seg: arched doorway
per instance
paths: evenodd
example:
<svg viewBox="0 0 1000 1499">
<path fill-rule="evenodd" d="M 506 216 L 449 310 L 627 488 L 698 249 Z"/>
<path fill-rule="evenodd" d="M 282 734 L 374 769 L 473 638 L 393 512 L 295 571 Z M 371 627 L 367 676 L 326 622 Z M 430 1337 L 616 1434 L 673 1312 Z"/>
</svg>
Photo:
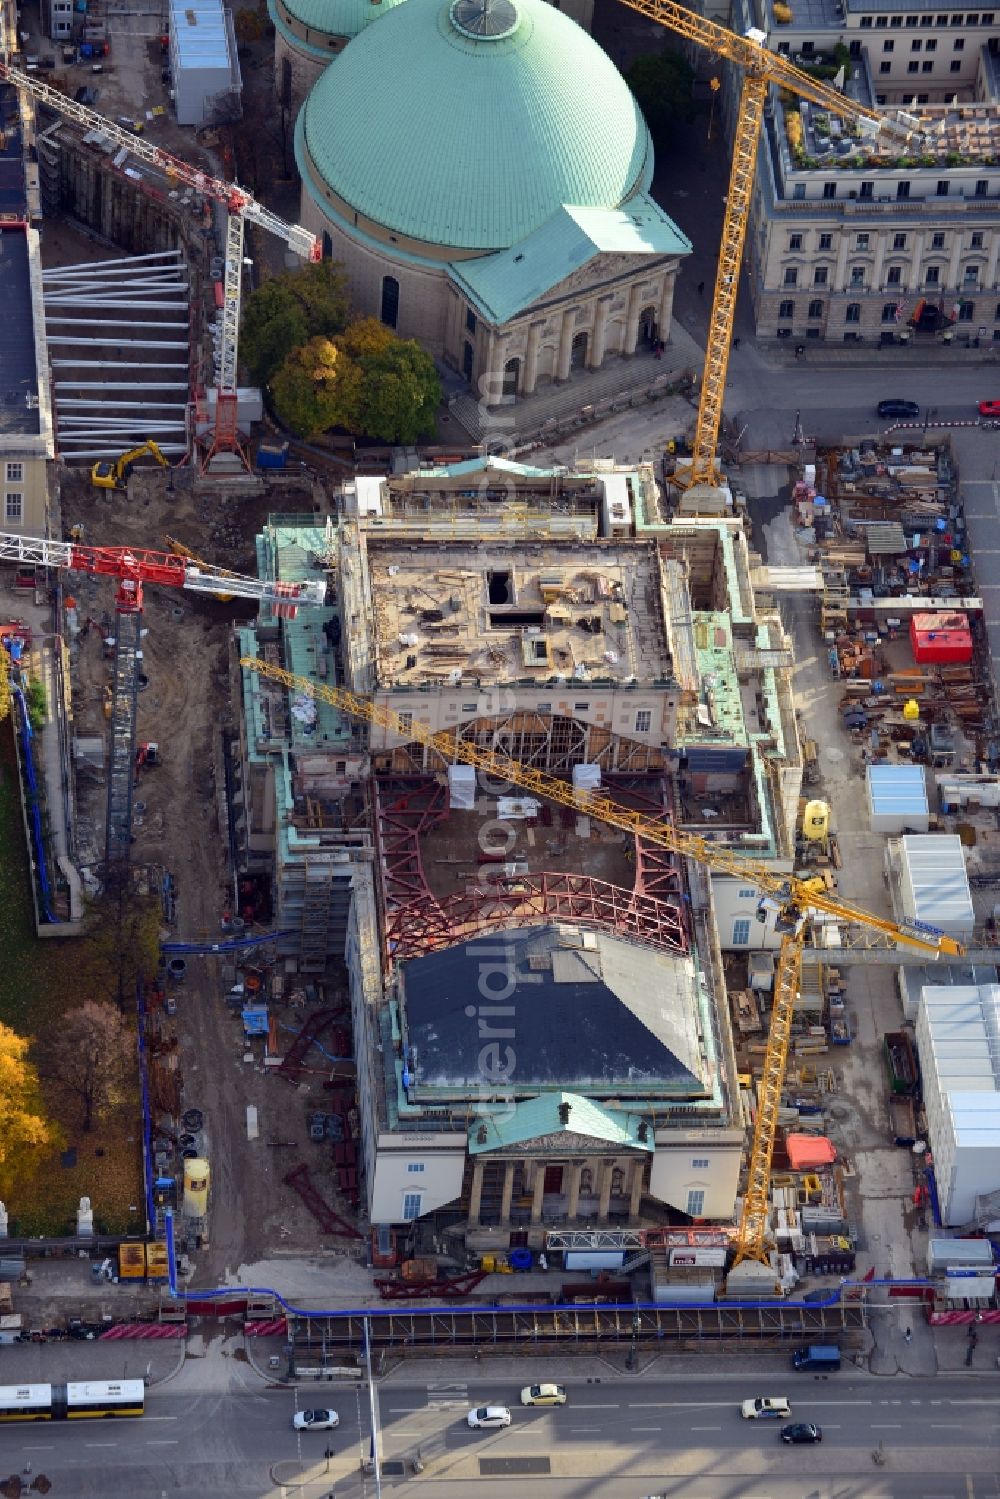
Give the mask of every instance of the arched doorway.
<svg viewBox="0 0 1000 1499">
<path fill-rule="evenodd" d="M 462 372 L 466 380 L 471 382 L 473 374 L 474 356 L 473 345 L 469 342 L 465 340 L 463 348 Z"/>
<path fill-rule="evenodd" d="M 587 332 L 580 332 L 573 337 L 571 348 L 571 359 L 570 363 L 571 369 L 581 369 L 586 367 L 588 344 L 588 336 Z"/>
<path fill-rule="evenodd" d="M 322 238 L 322 256 L 324 260 L 332 259 L 333 245 L 332 238 L 328 231 L 324 231 Z"/>
<path fill-rule="evenodd" d="M 504 367 L 503 378 L 502 397 L 507 400 L 513 400 L 517 395 L 520 377 L 520 359 L 515 357 L 507 361 Z"/>
<path fill-rule="evenodd" d="M 648 306 L 640 311 L 638 330 L 638 343 L 636 347 L 651 346 L 657 337 L 656 310 L 653 306 Z"/>
<path fill-rule="evenodd" d="M 390 328 L 395 329 L 397 325 L 399 305 L 399 284 L 396 278 L 387 275 L 383 277 L 382 286 L 381 315 L 381 321 Z"/>
</svg>

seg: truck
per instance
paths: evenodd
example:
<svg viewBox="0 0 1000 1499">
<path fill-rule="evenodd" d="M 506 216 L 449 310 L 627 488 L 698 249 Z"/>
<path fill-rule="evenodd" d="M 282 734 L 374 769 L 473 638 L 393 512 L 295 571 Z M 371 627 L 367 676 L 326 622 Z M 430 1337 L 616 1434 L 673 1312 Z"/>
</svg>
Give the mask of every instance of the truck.
<svg viewBox="0 0 1000 1499">
<path fill-rule="evenodd" d="M 792 1354 L 792 1364 L 795 1370 L 801 1372 L 818 1372 L 829 1373 L 839 1371 L 841 1364 L 841 1354 L 837 1345 L 812 1345 L 794 1350 Z"/>
<path fill-rule="evenodd" d="M 909 1035 L 904 1032 L 885 1033 L 883 1040 L 883 1053 L 890 1093 L 897 1097 L 915 1097 L 919 1087 L 919 1069 L 915 1049 Z"/>
</svg>

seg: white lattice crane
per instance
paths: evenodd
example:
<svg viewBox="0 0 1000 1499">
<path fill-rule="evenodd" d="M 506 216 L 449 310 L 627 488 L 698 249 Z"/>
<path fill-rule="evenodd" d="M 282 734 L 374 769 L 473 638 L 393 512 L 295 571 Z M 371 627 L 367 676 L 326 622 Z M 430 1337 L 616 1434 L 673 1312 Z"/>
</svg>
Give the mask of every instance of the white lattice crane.
<svg viewBox="0 0 1000 1499">
<path fill-rule="evenodd" d="M 211 176 L 90 108 L 71 99 L 39 78 L 0 61 L 0 80 L 13 85 L 53 111 L 124 149 L 138 161 L 164 172 L 171 181 L 179 183 L 222 205 L 227 211 L 227 228 L 222 319 L 214 433 L 205 458 L 206 465 L 217 452 L 234 452 L 247 459 L 239 438 L 237 415 L 237 367 L 246 222 L 257 225 L 285 242 L 295 253 L 310 261 L 321 259 L 321 243 L 312 232 L 298 225 L 289 225 L 236 184 Z"/>
</svg>

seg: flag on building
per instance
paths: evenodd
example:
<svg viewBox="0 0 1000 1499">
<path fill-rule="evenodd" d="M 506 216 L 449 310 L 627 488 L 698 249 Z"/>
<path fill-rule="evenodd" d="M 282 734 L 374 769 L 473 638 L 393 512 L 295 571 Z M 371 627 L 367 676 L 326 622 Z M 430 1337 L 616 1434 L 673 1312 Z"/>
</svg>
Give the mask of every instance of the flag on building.
<svg viewBox="0 0 1000 1499">
<path fill-rule="evenodd" d="M 905 308 L 905 300 L 900 300 L 896 306 L 894 317 L 894 321 L 898 324 L 902 321 Z"/>
</svg>

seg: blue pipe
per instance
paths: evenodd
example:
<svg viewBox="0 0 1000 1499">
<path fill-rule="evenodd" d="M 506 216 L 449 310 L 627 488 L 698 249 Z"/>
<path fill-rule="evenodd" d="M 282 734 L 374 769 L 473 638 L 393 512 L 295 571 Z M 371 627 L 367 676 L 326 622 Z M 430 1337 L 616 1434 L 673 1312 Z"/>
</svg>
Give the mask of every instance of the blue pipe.
<svg viewBox="0 0 1000 1499">
<path fill-rule="evenodd" d="M 30 795 L 29 805 L 31 818 L 32 837 L 41 899 L 42 914 L 48 923 L 59 923 L 51 904 L 51 889 L 44 845 L 37 780 L 34 766 L 32 744 L 33 733 L 23 690 L 19 685 L 13 685 L 11 689 L 19 705 L 21 724 L 19 732 L 22 749 L 22 761 Z"/>
<path fill-rule="evenodd" d="M 260 935 L 250 935 L 232 938 L 218 942 L 188 942 L 177 940 L 160 944 L 160 951 L 165 954 L 208 955 L 232 952 L 265 945 L 282 938 L 296 935 L 291 931 L 273 931 Z"/>
</svg>

